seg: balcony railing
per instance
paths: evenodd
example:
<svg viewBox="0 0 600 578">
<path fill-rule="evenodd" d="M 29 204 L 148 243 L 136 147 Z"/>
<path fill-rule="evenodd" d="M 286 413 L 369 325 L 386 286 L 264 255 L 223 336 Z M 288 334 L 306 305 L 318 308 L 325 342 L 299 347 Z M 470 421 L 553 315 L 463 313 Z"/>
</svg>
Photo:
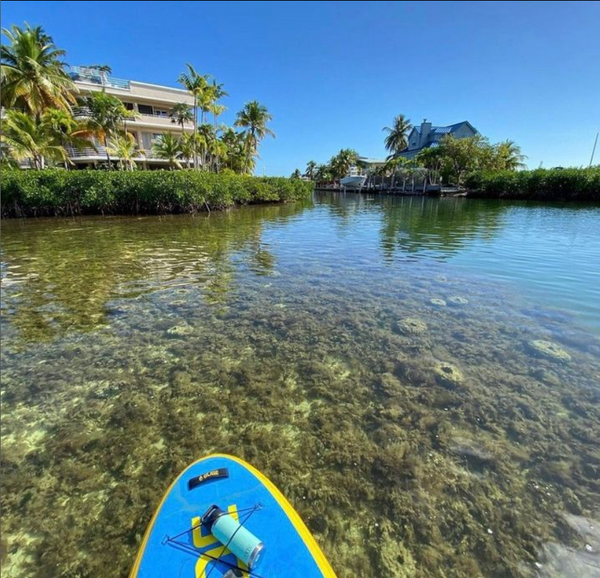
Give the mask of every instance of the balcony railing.
<svg viewBox="0 0 600 578">
<path fill-rule="evenodd" d="M 137 113 L 137 120 L 144 122 L 149 122 L 156 123 L 162 126 L 174 125 L 171 120 L 169 116 L 160 115 L 155 113 L 154 114 L 146 113 Z"/>
<path fill-rule="evenodd" d="M 137 113 L 145 117 L 160 118 L 170 120 L 170 117 L 166 114 L 155 112 L 153 113 Z"/>
<path fill-rule="evenodd" d="M 95 151 L 92 147 L 87 147 L 82 149 L 78 149 L 71 147 L 66 147 L 68 155 L 72 159 L 77 159 L 88 158 L 96 160 L 106 160 L 106 149 L 102 146 L 97 146 Z M 161 161 L 166 162 L 166 159 L 162 159 L 156 156 L 154 152 L 150 149 L 139 149 L 139 156 L 133 157 L 133 161 L 142 161 L 146 160 L 155 161 Z M 118 161 L 119 157 L 110 153 L 111 161 Z M 179 161 L 184 163 L 189 162 L 185 159 L 179 159 Z"/>
<path fill-rule="evenodd" d="M 97 69 L 88 67 L 72 66 L 69 76 L 75 81 L 87 82 L 101 86 L 130 91 L 130 81 L 110 76 L 106 73 L 102 72 Z"/>
<path fill-rule="evenodd" d="M 163 126 L 175 126 L 170 117 L 158 114 L 142 113 L 136 112 L 136 117 L 126 119 L 126 123 L 135 123 L 136 121 L 145 122 L 151 122 Z M 73 116 L 80 119 L 90 117 L 90 108 L 84 106 L 73 107 Z M 193 123 L 186 122 L 184 127 L 191 128 Z M 177 128 L 181 127 L 177 122 Z"/>
</svg>

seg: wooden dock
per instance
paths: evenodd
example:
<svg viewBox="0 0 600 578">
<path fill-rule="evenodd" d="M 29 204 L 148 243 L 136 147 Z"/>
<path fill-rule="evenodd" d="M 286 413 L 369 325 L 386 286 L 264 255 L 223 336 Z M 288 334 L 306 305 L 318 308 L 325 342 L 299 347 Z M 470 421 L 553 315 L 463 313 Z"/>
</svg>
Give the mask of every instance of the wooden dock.
<svg viewBox="0 0 600 578">
<path fill-rule="evenodd" d="M 366 185 L 359 189 L 349 189 L 336 185 L 319 183 L 315 185 L 315 191 L 322 192 L 347 193 L 376 194 L 398 196 L 466 196 L 466 191 L 457 187 L 443 187 L 439 185 L 432 185 L 409 187 L 384 187 Z"/>
</svg>

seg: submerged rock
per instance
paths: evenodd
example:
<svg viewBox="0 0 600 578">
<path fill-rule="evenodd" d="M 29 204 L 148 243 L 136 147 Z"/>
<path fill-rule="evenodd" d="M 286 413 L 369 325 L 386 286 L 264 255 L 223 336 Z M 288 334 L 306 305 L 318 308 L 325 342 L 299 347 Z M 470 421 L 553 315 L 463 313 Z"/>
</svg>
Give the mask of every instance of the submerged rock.
<svg viewBox="0 0 600 578">
<path fill-rule="evenodd" d="M 537 353 L 549 358 L 561 361 L 571 361 L 571 355 L 557 344 L 546 340 L 534 340 L 529 342 L 529 346 Z"/>
<path fill-rule="evenodd" d="M 445 307 L 447 304 L 445 300 L 443 299 L 437 298 L 434 298 L 430 299 L 430 304 L 435 305 L 433 306 Z"/>
<path fill-rule="evenodd" d="M 418 334 L 425 333 L 428 329 L 427 325 L 421 320 L 417 318 L 409 318 L 411 317 L 400 320 L 397 324 L 397 328 L 401 333 L 408 334 Z"/>
<path fill-rule="evenodd" d="M 194 331 L 192 327 L 188 325 L 175 325 L 167 330 L 167 335 L 175 337 L 182 337 L 190 334 Z"/>
<path fill-rule="evenodd" d="M 464 305 L 469 303 L 469 301 L 467 298 L 460 296 L 452 296 L 448 298 L 448 302 L 453 305 Z"/>
<path fill-rule="evenodd" d="M 439 382 L 446 387 L 453 389 L 463 384 L 464 378 L 462 374 L 458 368 L 449 362 L 438 362 L 434 367 L 434 373 L 438 382 Z"/>
</svg>

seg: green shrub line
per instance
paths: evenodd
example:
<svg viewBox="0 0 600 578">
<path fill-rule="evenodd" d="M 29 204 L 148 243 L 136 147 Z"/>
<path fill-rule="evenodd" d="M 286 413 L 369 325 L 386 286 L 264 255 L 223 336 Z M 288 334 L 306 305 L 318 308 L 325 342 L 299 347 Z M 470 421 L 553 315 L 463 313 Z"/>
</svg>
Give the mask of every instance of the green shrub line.
<svg viewBox="0 0 600 578">
<path fill-rule="evenodd" d="M 480 172 L 474 173 L 467 177 L 465 184 L 469 197 L 479 198 L 523 200 L 562 201 L 585 201 L 600 202 L 600 167 L 596 166 L 591 168 L 547 169 L 539 169 L 528 171 L 512 171 Z"/>
<path fill-rule="evenodd" d="M 2 217 L 45 216 L 60 216 L 90 214 L 106 214 L 113 215 L 186 213 L 225 208 L 238 204 L 298 201 L 309 198 L 314 184 L 302 180 L 277 177 L 255 177 L 232 174 L 216 174 L 191 170 L 171 171 L 70 171 L 58 169 L 36 170 L 3 169 L 1 173 Z"/>
</svg>

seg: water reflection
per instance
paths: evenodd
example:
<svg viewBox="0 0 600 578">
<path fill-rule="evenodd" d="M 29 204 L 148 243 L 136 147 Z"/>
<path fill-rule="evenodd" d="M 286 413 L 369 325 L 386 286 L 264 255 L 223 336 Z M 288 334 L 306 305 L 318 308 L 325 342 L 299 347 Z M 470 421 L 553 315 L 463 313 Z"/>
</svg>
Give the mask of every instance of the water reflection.
<svg viewBox="0 0 600 578">
<path fill-rule="evenodd" d="M 336 223 L 344 230 L 352 227 L 370 217 L 374 221 L 380 220 L 381 226 L 379 242 L 384 256 L 388 261 L 394 258 L 408 258 L 412 252 L 436 258 L 444 259 L 459 251 L 463 246 L 477 239 L 484 241 L 493 238 L 501 225 L 502 214 L 509 208 L 506 204 L 483 203 L 457 198 L 432 199 L 425 197 L 396 197 L 377 195 L 369 196 L 354 194 L 318 193 L 317 198 L 332 208 L 332 214 L 336 216 Z"/>
<path fill-rule="evenodd" d="M 426 253 L 437 258 L 447 258 L 475 239 L 479 239 L 483 241 L 491 239 L 497 232 L 504 208 L 500 205 L 483 207 L 477 203 L 467 202 L 463 199 L 449 198 L 433 202 L 428 198 L 411 197 L 399 200 L 387 198 L 382 202 L 383 212 L 382 249 L 386 258 L 391 259 L 398 250 L 408 253 Z"/>
<path fill-rule="evenodd" d="M 236 255 L 247 258 L 253 271 L 267 276 L 274 270 L 276 259 L 261 239 L 263 227 L 270 222 L 284 223 L 300 214 L 304 208 L 300 205 L 251 207 L 246 211 L 233 210 L 208 216 L 123 219 L 42 220 L 37 222 L 5 221 L 2 260 L 3 308 L 5 314 L 10 316 L 12 327 L 19 330 L 21 339 L 34 342 L 51 340 L 69 331 L 89 331 L 107 323 L 111 310 L 108 304 L 111 300 L 122 298 L 138 298 L 155 290 L 194 291 L 195 297 L 214 304 L 223 303 L 235 288 Z"/>
</svg>

